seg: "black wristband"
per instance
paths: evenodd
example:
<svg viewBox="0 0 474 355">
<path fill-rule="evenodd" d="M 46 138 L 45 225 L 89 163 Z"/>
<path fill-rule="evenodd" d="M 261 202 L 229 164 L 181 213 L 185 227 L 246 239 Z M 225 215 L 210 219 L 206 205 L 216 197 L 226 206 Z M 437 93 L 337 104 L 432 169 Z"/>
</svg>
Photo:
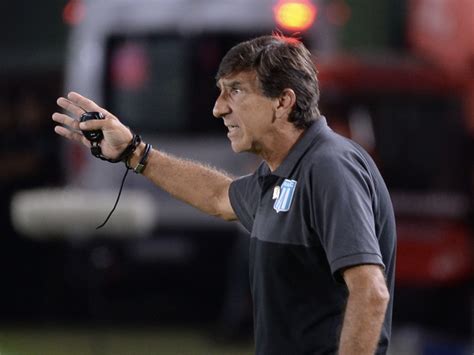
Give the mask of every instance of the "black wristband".
<svg viewBox="0 0 474 355">
<path fill-rule="evenodd" d="M 152 145 L 150 144 L 146 144 L 145 149 L 141 158 L 138 164 L 133 170 L 136 174 L 141 174 L 144 170 L 146 166 L 149 154 L 152 148 Z M 129 166 L 127 162 L 127 167 Z"/>
</svg>

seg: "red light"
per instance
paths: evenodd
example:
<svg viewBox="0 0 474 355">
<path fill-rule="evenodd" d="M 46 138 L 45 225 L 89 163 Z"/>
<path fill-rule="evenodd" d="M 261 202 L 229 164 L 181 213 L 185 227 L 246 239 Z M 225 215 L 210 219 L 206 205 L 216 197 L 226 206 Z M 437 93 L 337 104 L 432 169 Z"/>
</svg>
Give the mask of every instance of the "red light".
<svg viewBox="0 0 474 355">
<path fill-rule="evenodd" d="M 85 15 L 85 7 L 84 3 L 80 0 L 69 0 L 65 7 L 64 7 L 62 16 L 65 23 L 69 25 L 76 25 L 80 23 L 83 19 Z"/>
<path fill-rule="evenodd" d="M 326 16 L 329 22 L 337 26 L 343 26 L 347 23 L 351 16 L 351 10 L 347 3 L 343 0 L 334 0 L 326 6 Z"/>
<path fill-rule="evenodd" d="M 149 57 L 145 48 L 141 45 L 133 42 L 124 44 L 112 55 L 111 66 L 111 78 L 114 85 L 116 87 L 123 90 L 134 91 L 142 89 L 145 85 L 150 73 L 150 68 Z"/>
<path fill-rule="evenodd" d="M 308 0 L 281 0 L 274 6 L 274 13 L 276 22 L 282 27 L 287 30 L 298 31 L 305 31 L 314 23 L 317 13 L 317 8 Z"/>
</svg>

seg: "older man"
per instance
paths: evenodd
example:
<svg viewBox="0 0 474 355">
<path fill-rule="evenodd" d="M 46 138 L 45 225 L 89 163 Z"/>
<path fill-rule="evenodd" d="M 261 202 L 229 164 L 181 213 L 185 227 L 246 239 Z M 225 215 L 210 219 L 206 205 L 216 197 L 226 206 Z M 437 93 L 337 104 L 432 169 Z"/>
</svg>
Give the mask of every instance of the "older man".
<svg viewBox="0 0 474 355">
<path fill-rule="evenodd" d="M 228 128 L 228 137 L 235 152 L 253 152 L 264 160 L 255 173 L 234 180 L 223 173 L 198 163 L 170 156 L 138 140 L 115 116 L 88 99 L 76 93 L 58 99 L 58 105 L 71 114 L 54 113 L 52 118 L 63 126 L 56 126 L 56 133 L 91 147 L 90 141 L 79 131 L 102 130 L 104 138 L 92 146 L 101 158 L 123 160 L 129 168 L 141 173 L 167 192 L 209 214 L 228 220 L 238 219 L 251 234 L 250 251 L 250 279 L 254 305 L 256 354 L 386 354 L 390 338 L 396 238 L 394 215 L 388 191 L 376 166 L 367 153 L 355 143 L 334 133 L 318 110 L 319 89 L 316 72 L 307 49 L 296 39 L 275 35 L 256 38 L 233 47 L 222 60 L 217 75 L 217 85 L 220 91 L 212 113 Z M 80 117 L 85 111 L 101 112 L 104 118 L 80 123 L 72 117 Z"/>
</svg>

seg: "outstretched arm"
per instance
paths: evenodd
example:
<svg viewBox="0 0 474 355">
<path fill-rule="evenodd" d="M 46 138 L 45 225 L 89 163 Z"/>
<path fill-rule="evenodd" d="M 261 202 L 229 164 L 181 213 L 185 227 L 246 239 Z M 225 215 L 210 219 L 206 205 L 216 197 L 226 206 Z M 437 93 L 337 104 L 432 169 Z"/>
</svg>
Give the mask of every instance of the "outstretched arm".
<svg viewBox="0 0 474 355">
<path fill-rule="evenodd" d="M 383 272 L 379 265 L 359 265 L 345 270 L 343 276 L 349 291 L 349 295 L 345 313 L 340 342 L 339 355 L 373 355 L 376 351 L 387 307 L 389 296 Z"/>
<path fill-rule="evenodd" d="M 158 186 L 175 197 L 195 207 L 208 214 L 228 220 L 237 219 L 231 206 L 228 194 L 229 187 L 232 180 L 229 176 L 222 172 L 200 163 L 177 158 L 153 149 L 149 154 L 148 162 L 143 174 Z M 132 140 L 132 135 L 128 128 L 121 123 L 114 115 L 102 108 L 92 101 L 72 91 L 66 98 L 61 97 L 57 101 L 58 105 L 67 111 L 69 115 L 61 113 L 54 113 L 52 119 L 63 126 L 55 126 L 55 132 L 69 139 L 80 142 L 90 148 L 90 143 L 79 130 L 92 130 L 99 129 L 103 131 L 105 137 L 101 143 L 102 154 L 109 158 L 117 158 Z M 104 114 L 105 120 L 93 120 L 81 123 L 73 117 L 80 117 L 85 111 L 96 111 Z M 136 166 L 146 146 L 142 142 L 130 158 L 130 166 Z"/>
</svg>

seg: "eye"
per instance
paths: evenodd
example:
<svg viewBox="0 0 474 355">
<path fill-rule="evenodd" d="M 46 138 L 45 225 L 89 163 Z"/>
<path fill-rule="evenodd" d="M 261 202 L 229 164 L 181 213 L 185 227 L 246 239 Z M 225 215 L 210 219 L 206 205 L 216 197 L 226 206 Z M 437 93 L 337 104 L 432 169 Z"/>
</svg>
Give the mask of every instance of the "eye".
<svg viewBox="0 0 474 355">
<path fill-rule="evenodd" d="M 235 95 L 240 93 L 241 91 L 241 89 L 239 88 L 232 88 L 231 91 L 231 95 Z"/>
</svg>

